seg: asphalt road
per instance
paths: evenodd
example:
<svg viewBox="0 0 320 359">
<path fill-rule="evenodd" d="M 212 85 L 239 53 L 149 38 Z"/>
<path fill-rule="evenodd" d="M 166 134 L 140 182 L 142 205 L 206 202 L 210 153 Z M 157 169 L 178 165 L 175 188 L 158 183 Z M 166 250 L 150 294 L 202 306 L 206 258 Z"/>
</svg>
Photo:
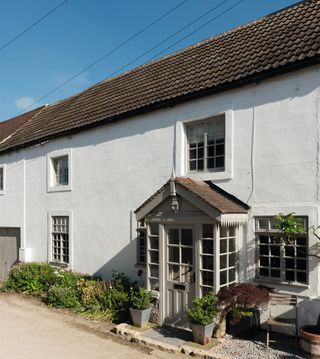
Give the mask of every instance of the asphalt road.
<svg viewBox="0 0 320 359">
<path fill-rule="evenodd" d="M 0 293 L 0 359 L 65 359 L 103 359 L 107 358 L 118 359 L 147 359 L 156 358 L 158 355 L 151 355 L 136 348 L 129 345 L 120 344 L 115 341 L 94 333 L 81 325 L 81 320 L 62 311 L 51 310 L 37 301 L 13 294 Z"/>
</svg>

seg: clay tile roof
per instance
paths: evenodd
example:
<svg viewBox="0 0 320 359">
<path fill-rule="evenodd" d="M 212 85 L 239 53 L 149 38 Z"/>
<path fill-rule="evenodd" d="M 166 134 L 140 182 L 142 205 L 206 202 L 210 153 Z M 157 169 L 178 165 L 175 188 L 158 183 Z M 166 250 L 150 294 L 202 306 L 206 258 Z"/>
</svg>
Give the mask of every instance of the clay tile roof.
<svg viewBox="0 0 320 359">
<path fill-rule="evenodd" d="M 222 214 L 231 214 L 248 213 L 249 206 L 244 203 L 232 195 L 226 192 L 219 187 L 215 185 L 210 182 L 206 182 L 197 180 L 193 180 L 189 178 L 176 178 L 175 182 L 179 184 L 207 203 L 209 205 L 217 210 Z"/>
<path fill-rule="evenodd" d="M 209 181 L 193 180 L 189 178 L 177 177 L 175 179 L 175 183 L 181 186 L 189 191 L 194 195 L 204 201 L 208 205 L 212 207 L 222 214 L 238 214 L 247 213 L 250 207 L 239 199 L 220 188 Z M 169 186 L 170 180 L 169 180 L 157 191 L 135 210 L 135 214 L 137 212 L 149 203 Z"/>
<path fill-rule="evenodd" d="M 46 106 L 42 106 L 38 108 L 23 114 L 11 119 L 1 122 L 0 123 L 0 143 L 19 129 L 44 108 Z"/>
<path fill-rule="evenodd" d="M 320 63 L 320 0 L 306 0 L 292 6 L 249 23 L 147 64 L 113 78 L 101 82 L 74 96 L 47 107 L 18 131 L 7 141 L 0 146 L 0 151 L 7 151 L 18 147 L 22 147 L 54 137 L 77 132 L 81 130 L 132 116 L 144 112 L 224 90 L 241 86 L 254 81 L 296 69 Z"/>
</svg>

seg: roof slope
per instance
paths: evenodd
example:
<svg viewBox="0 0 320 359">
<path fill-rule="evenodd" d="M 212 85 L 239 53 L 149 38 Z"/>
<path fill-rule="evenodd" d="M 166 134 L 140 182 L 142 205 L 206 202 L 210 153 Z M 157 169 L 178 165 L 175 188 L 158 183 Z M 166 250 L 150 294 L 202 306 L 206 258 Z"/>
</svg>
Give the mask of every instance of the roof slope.
<svg viewBox="0 0 320 359">
<path fill-rule="evenodd" d="M 44 108 L 46 106 L 42 106 L 33 110 L 16 117 L 2 122 L 0 122 L 0 142 L 1 142 L 11 135 L 23 126 L 32 118 Z"/>
<path fill-rule="evenodd" d="M 247 83 L 262 76 L 271 75 L 320 62 L 320 0 L 306 0 L 293 6 L 199 43 L 195 45 L 125 73 L 117 77 L 101 82 L 77 95 L 49 106 L 13 136 L 0 146 L 0 152 L 21 146 L 25 146 L 55 136 L 78 131 L 82 129 L 113 121 L 169 104 L 175 101 L 183 101 L 188 98 L 215 92 Z"/>
<path fill-rule="evenodd" d="M 204 201 L 206 204 L 215 209 L 222 214 L 243 214 L 247 213 L 250 207 L 246 204 L 234 196 L 225 191 L 216 185 L 211 183 L 199 180 L 192 180 L 191 178 L 179 177 L 175 177 L 174 182 L 178 185 L 180 185 L 184 188 L 189 191 L 194 195 Z M 156 192 L 150 197 L 134 211 L 136 213 L 144 207 L 154 199 L 167 188 L 170 184 L 170 179 Z"/>
</svg>

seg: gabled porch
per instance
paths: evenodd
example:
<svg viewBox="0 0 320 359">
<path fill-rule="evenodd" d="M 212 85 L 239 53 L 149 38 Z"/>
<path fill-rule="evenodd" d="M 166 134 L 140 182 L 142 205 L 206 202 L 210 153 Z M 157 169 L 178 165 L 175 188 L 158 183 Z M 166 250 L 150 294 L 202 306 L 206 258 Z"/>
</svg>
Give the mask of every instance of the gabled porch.
<svg viewBox="0 0 320 359">
<path fill-rule="evenodd" d="M 183 327 L 187 326 L 188 322 L 185 316 L 185 309 L 191 306 L 193 299 L 210 291 L 218 292 L 222 288 L 238 281 L 238 252 L 248 217 L 248 206 L 236 198 L 210 182 L 196 181 L 189 178 L 172 178 L 135 211 L 138 226 L 138 236 L 144 240 L 146 245 L 146 283 L 147 289 L 159 294 L 159 324 L 168 324 Z"/>
</svg>

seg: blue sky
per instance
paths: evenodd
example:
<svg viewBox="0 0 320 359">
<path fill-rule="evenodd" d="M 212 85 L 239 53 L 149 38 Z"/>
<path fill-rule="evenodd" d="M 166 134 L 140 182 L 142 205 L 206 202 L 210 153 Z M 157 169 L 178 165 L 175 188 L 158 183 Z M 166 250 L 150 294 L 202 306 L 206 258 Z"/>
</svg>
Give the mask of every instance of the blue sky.
<svg viewBox="0 0 320 359">
<path fill-rule="evenodd" d="M 0 52 L 0 122 L 20 113 L 26 106 L 50 91 L 138 31 L 181 2 L 181 0 L 70 0 L 39 24 Z M 140 36 L 45 99 L 38 104 L 51 103 L 81 91 L 93 84 L 108 77 L 117 70 L 202 14 L 221 2 L 221 0 L 188 0 L 186 3 Z M 226 14 L 170 49 L 167 53 L 180 49 L 295 3 L 298 0 L 246 0 Z M 63 0 L 0 0 L 1 7 L 0 18 L 0 47 L 58 4 Z M 229 0 L 224 5 L 174 38 L 164 44 L 126 69 L 136 67 L 146 62 L 154 55 L 237 2 L 237 0 Z"/>
</svg>

